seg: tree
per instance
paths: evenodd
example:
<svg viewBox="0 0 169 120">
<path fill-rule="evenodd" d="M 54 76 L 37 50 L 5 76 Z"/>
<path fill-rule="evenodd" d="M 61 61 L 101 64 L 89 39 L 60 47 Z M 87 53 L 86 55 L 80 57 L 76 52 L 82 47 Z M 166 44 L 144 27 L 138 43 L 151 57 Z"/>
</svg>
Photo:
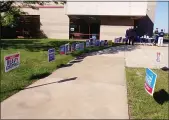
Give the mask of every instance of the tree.
<svg viewBox="0 0 169 120">
<path fill-rule="evenodd" d="M 19 2 L 13 1 L 1 1 L 0 4 L 0 9 L 1 15 L 0 19 L 1 23 L 1 26 L 13 26 L 17 25 L 18 16 L 22 14 L 22 15 L 27 13 L 23 12 L 20 8 L 23 6 L 26 6 L 31 8 L 34 9 L 39 9 L 35 7 L 37 6 L 33 6 L 36 4 L 41 5 L 45 5 L 46 3 L 53 2 L 51 1 L 26 1 Z M 56 4 L 57 4 L 60 2 L 52 1 Z M 17 6 L 14 4 L 19 3 L 21 4 L 19 5 L 17 5 Z M 65 2 L 61 2 L 62 4 Z"/>
</svg>

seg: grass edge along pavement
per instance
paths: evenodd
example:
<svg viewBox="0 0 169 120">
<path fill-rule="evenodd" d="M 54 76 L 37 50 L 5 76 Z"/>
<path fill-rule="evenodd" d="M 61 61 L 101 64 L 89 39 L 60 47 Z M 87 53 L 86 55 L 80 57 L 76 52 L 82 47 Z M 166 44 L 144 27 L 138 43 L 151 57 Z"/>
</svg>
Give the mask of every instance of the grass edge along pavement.
<svg viewBox="0 0 169 120">
<path fill-rule="evenodd" d="M 155 87 L 154 96 L 150 96 L 145 90 L 144 88 L 145 78 L 145 69 L 143 68 L 132 68 L 126 67 L 126 72 L 127 88 L 128 100 L 129 110 L 129 114 L 131 119 L 169 119 L 168 112 L 169 101 L 168 96 L 169 96 L 168 91 L 168 72 L 160 70 L 161 69 L 151 69 L 157 74 L 157 78 Z M 165 102 L 164 103 L 161 101 L 165 100 Z"/>
<path fill-rule="evenodd" d="M 84 51 L 76 51 L 72 53 L 65 55 L 61 55 L 57 53 L 59 53 L 58 46 L 58 42 L 62 42 L 64 44 L 66 43 L 62 40 L 63 41 L 56 40 L 52 40 L 52 42 L 56 42 L 53 46 L 56 49 L 56 60 L 51 62 L 48 62 L 47 57 L 47 50 L 52 47 L 52 46 L 48 46 L 49 41 L 45 40 L 39 41 L 43 43 L 43 44 L 37 44 L 37 42 L 35 39 L 37 46 L 31 43 L 31 45 L 28 45 L 31 40 L 10 40 L 6 43 L 2 44 L 1 57 L 1 84 L 1 102 L 16 93 L 33 83 L 39 79 L 43 78 L 51 74 L 54 70 L 58 69 L 61 65 L 67 64 L 68 62 L 81 55 L 84 54 L 101 50 L 108 48 L 108 47 L 93 47 L 85 48 Z M 4 71 L 4 59 L 3 61 L 4 56 L 15 53 L 18 53 L 16 52 L 20 52 L 21 58 L 21 62 L 19 67 L 6 73 Z M 121 44 L 115 44 L 111 43 L 113 44 L 109 47 L 123 45 Z M 66 40 L 67 43 L 71 43 L 72 41 L 68 41 Z M 74 41 L 73 42 L 85 42 L 83 41 Z M 47 44 L 48 49 L 46 46 L 43 46 Z M 37 49 L 38 46 L 38 51 L 33 49 Z M 29 48 L 32 47 L 31 49 Z"/>
</svg>

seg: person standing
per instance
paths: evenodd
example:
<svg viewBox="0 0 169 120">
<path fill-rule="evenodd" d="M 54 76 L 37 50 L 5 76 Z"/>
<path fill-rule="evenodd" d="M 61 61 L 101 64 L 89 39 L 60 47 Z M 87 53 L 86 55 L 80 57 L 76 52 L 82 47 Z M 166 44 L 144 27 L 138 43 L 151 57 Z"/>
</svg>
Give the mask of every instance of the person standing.
<svg viewBox="0 0 169 120">
<path fill-rule="evenodd" d="M 158 44 L 158 46 L 163 46 L 163 41 L 164 33 L 162 28 L 160 33 L 159 31 Z"/>
<path fill-rule="evenodd" d="M 136 33 L 136 29 L 134 27 L 132 30 L 132 45 L 134 45 L 137 35 Z"/>
<path fill-rule="evenodd" d="M 132 38 L 132 29 L 134 28 L 130 28 L 128 31 L 128 35 L 129 45 L 131 44 Z"/>
<path fill-rule="evenodd" d="M 129 36 L 129 46 L 132 41 L 132 45 L 134 45 L 135 37 L 135 32 L 134 28 L 131 28 L 129 34 L 130 38 Z"/>
<path fill-rule="evenodd" d="M 155 37 L 154 44 L 155 46 L 157 44 L 159 32 L 158 33 L 158 29 L 157 27 L 154 33 Z"/>
<path fill-rule="evenodd" d="M 126 36 L 125 34 L 126 40 L 125 39 L 126 46 L 128 44 L 129 34 L 129 29 L 126 30 Z"/>
</svg>

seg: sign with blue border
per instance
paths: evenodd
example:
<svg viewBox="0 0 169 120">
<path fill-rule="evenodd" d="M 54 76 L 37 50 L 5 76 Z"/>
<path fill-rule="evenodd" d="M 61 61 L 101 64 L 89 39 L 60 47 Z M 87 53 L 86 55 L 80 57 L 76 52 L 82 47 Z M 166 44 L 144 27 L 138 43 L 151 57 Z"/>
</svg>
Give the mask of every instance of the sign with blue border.
<svg viewBox="0 0 169 120">
<path fill-rule="evenodd" d="M 71 52 L 75 51 L 76 49 L 75 50 L 76 46 L 76 43 L 72 43 L 71 46 Z"/>
<path fill-rule="evenodd" d="M 148 93 L 149 94 L 153 96 L 154 91 L 157 77 L 157 73 L 156 75 L 151 69 L 147 68 L 146 69 L 146 73 L 145 82 L 145 86 L 144 84 L 145 89 Z"/>
<path fill-rule="evenodd" d="M 78 44 L 77 42 L 75 48 L 77 50 L 79 50 L 80 46 L 79 42 Z"/>
<path fill-rule="evenodd" d="M 80 50 L 84 50 L 84 43 L 79 43 L 79 48 Z"/>
<path fill-rule="evenodd" d="M 70 52 L 70 48 L 68 47 L 70 47 L 69 43 L 67 44 L 65 44 L 65 54 L 69 53 Z"/>
<path fill-rule="evenodd" d="M 55 60 L 55 50 L 56 49 L 52 48 L 48 50 L 48 61 L 50 62 Z"/>
<path fill-rule="evenodd" d="M 101 40 L 100 43 L 101 46 L 104 46 L 104 40 Z"/>
<path fill-rule="evenodd" d="M 7 72 L 16 68 L 19 67 L 20 63 L 20 53 L 14 53 L 16 54 L 12 54 L 4 57 L 5 73 L 6 72 Z"/>
<path fill-rule="evenodd" d="M 59 49 L 60 54 L 65 54 L 65 45 L 61 45 Z"/>
<path fill-rule="evenodd" d="M 86 47 L 90 47 L 90 40 L 86 40 Z"/>
<path fill-rule="evenodd" d="M 96 46 L 100 46 L 100 40 L 96 40 L 95 45 Z"/>
</svg>

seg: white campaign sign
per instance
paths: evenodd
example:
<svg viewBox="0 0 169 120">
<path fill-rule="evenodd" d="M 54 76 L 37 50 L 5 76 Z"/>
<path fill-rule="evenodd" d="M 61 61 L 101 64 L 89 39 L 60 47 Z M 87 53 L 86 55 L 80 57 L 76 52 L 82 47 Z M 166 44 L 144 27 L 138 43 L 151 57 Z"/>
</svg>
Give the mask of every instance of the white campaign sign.
<svg viewBox="0 0 169 120">
<path fill-rule="evenodd" d="M 5 72 L 7 72 L 18 67 L 19 67 L 20 63 L 20 53 L 16 53 L 16 54 L 9 55 L 4 57 L 4 60 Z"/>
</svg>

